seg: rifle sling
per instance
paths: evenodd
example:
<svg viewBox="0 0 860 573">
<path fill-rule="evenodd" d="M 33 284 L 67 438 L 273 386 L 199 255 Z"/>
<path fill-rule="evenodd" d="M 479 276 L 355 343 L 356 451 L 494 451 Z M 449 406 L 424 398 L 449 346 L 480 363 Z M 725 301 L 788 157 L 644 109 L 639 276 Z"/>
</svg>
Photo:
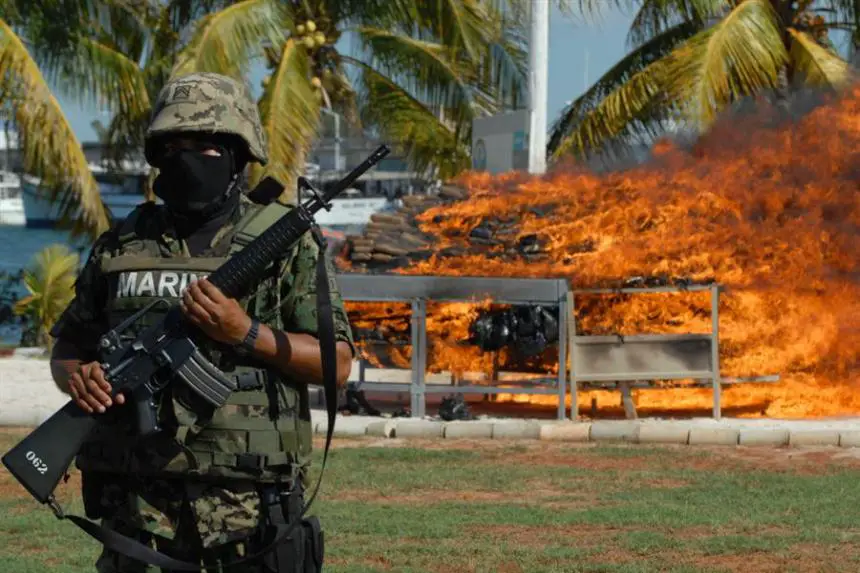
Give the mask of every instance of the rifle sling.
<svg viewBox="0 0 860 573">
<path fill-rule="evenodd" d="M 325 241 L 318 226 L 313 226 L 311 231 L 319 249 L 316 276 L 317 309 L 324 392 L 328 421 L 324 454 L 316 486 L 313 493 L 298 516 L 291 522 L 279 525 L 274 523 L 277 532 L 273 540 L 262 549 L 255 553 L 222 566 L 223 570 L 257 559 L 275 549 L 282 543 L 287 540 L 292 532 L 301 522 L 316 497 L 320 487 L 334 430 L 337 408 L 336 342 L 332 307 L 325 258 Z M 57 506 L 53 506 L 58 519 L 68 519 L 106 547 L 142 562 L 159 567 L 179 571 L 202 571 L 205 566 L 176 559 L 155 550 L 139 541 L 106 528 L 81 516 L 64 514 Z"/>
</svg>

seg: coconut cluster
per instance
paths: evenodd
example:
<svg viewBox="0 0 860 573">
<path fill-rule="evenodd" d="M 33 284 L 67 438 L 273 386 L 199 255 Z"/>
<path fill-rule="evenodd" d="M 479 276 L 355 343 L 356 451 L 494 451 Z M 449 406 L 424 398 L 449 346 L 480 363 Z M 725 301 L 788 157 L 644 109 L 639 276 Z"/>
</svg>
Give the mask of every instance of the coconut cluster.
<svg viewBox="0 0 860 573">
<path fill-rule="evenodd" d="M 308 20 L 303 24 L 296 25 L 296 33 L 300 42 L 309 50 L 313 50 L 325 46 L 329 41 L 324 32 L 318 29 L 316 22 L 312 20 Z M 316 76 L 311 79 L 311 84 L 317 89 L 322 88 L 322 79 Z"/>
</svg>

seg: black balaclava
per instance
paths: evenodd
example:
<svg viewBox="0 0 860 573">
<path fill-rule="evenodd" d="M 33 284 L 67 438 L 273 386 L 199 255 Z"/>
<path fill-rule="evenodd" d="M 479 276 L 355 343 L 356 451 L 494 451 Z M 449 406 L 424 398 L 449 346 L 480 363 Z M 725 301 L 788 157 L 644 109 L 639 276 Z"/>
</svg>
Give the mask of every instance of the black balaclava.
<svg viewBox="0 0 860 573">
<path fill-rule="evenodd" d="M 231 218 L 239 203 L 238 179 L 241 169 L 232 146 L 219 143 L 221 156 L 211 156 L 190 150 L 180 150 L 160 158 L 158 163 L 159 173 L 153 184 L 154 193 L 163 200 L 173 220 L 178 235 L 186 241 L 193 256 L 205 251 L 215 234 Z"/>
</svg>

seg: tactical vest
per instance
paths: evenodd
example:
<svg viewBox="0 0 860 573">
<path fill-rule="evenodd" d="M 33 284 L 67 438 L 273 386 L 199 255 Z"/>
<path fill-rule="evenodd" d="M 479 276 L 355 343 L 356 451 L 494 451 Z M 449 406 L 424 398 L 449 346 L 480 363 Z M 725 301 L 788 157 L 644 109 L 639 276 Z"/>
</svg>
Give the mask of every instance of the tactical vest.
<svg viewBox="0 0 860 573">
<path fill-rule="evenodd" d="M 139 438 L 134 427 L 134 414 L 128 398 L 124 406 L 112 405 L 75 460 L 79 469 L 156 476 L 197 476 L 201 478 L 255 479 L 261 481 L 279 481 L 303 475 L 311 448 L 312 432 L 305 384 L 291 380 L 261 362 L 241 358 L 230 350 L 200 334 L 195 341 L 207 357 L 228 375 L 236 378 L 239 388 L 220 409 L 201 408 L 191 391 L 177 379 L 168 385 L 157 404 L 159 422 L 164 430 L 151 438 Z M 243 200 L 243 214 L 234 227 L 225 227 L 213 240 L 213 248 L 202 256 L 190 257 L 182 242 L 171 237 L 163 209 L 150 203 L 136 208 L 119 227 L 114 244 L 100 254 L 99 265 L 110 289 L 105 305 L 111 328 L 158 298 L 177 304 L 186 285 L 209 274 L 281 217 L 290 208 L 277 203 L 262 207 Z M 281 329 L 281 277 L 297 253 L 296 248 L 271 265 L 258 285 L 242 303 L 248 313 L 273 328 Z M 144 317 L 129 337 L 163 316 L 156 310 Z M 312 239 L 306 234 L 303 247 L 318 249 Z"/>
</svg>

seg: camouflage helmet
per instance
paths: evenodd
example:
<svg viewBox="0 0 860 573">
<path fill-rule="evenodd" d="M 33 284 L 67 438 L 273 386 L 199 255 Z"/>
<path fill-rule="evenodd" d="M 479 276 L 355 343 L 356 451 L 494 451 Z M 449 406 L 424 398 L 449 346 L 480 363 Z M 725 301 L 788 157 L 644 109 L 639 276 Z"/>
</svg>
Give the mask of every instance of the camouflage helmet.
<svg viewBox="0 0 860 573">
<path fill-rule="evenodd" d="M 245 85 L 230 77 L 213 73 L 193 73 L 169 80 L 161 90 L 153 108 L 150 122 L 145 135 L 145 158 L 151 165 L 154 158 L 155 141 L 162 135 L 179 133 L 226 134 L 240 138 L 246 146 L 249 160 L 255 160 L 264 166 L 268 160 L 265 138 L 262 128 L 257 107 Z"/>
</svg>

